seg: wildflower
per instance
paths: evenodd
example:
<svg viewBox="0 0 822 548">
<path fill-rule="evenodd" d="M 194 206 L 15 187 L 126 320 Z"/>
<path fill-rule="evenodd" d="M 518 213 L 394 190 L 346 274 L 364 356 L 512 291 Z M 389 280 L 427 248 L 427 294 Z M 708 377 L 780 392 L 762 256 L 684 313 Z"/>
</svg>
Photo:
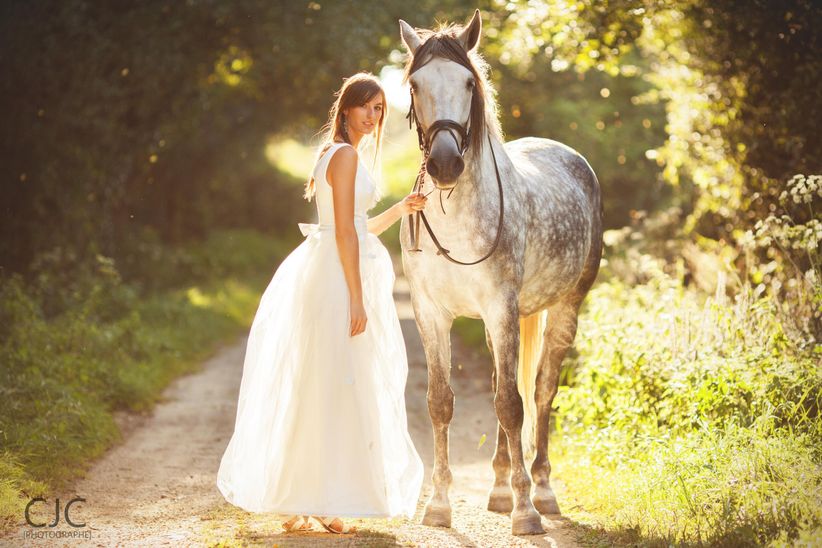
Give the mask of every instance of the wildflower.
<svg viewBox="0 0 822 548">
<path fill-rule="evenodd" d="M 744 249 L 753 249 L 755 241 L 753 233 L 751 230 L 747 230 L 739 239 L 740 246 Z"/>
</svg>

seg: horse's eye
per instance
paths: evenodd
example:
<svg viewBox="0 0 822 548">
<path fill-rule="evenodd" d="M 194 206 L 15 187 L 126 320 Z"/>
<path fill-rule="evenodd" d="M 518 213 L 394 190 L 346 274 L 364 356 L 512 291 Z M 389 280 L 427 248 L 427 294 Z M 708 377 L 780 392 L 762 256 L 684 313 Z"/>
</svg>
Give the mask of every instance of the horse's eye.
<svg viewBox="0 0 822 548">
<path fill-rule="evenodd" d="M 475 85 L 475 83 L 473 79 L 471 79 L 467 81 L 466 86 L 469 90 L 473 89 Z"/>
</svg>

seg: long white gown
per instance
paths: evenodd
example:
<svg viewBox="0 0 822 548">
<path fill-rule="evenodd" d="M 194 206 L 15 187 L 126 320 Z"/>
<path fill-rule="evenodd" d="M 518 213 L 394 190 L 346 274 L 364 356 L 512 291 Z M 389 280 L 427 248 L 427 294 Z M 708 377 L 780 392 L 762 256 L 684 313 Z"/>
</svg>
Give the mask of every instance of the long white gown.
<svg viewBox="0 0 822 548">
<path fill-rule="evenodd" d="M 355 225 L 358 233 L 363 300 L 368 321 L 364 333 L 349 337 L 350 320 L 349 293 L 335 240 L 332 192 L 325 175 L 331 157 L 344 143 L 335 143 L 317 162 L 314 173 L 319 224 L 298 224 L 306 239 L 282 261 L 262 297 L 251 328 L 245 356 L 234 432 L 220 463 L 216 484 L 227 501 L 250 512 L 351 517 L 413 517 L 422 484 L 423 465 L 408 432 L 404 393 L 408 369 L 405 345 L 392 294 L 395 277 L 389 253 L 377 236 L 366 231 L 366 212 L 375 204 L 378 190 L 362 161 L 358 164 L 355 187 Z"/>
</svg>

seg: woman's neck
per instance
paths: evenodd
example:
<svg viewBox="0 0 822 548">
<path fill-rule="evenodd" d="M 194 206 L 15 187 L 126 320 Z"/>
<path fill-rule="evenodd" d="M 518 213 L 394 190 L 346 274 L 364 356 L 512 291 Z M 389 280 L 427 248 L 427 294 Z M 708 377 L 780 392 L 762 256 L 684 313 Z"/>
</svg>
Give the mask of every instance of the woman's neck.
<svg viewBox="0 0 822 548">
<path fill-rule="evenodd" d="M 361 135 L 356 135 L 352 138 L 349 133 L 349 137 L 350 143 L 355 149 L 359 147 L 358 146 L 363 136 Z M 343 143 L 348 141 L 342 140 L 337 140 L 339 139 L 335 137 L 334 142 L 339 143 Z"/>
</svg>

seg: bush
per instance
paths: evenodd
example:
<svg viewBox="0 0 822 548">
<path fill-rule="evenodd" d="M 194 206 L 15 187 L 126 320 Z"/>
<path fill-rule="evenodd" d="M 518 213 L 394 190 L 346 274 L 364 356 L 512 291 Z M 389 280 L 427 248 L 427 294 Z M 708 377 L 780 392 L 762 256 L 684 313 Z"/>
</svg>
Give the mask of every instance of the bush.
<svg viewBox="0 0 822 548">
<path fill-rule="evenodd" d="M 111 259 L 99 256 L 83 259 L 55 250 L 37 259 L 37 274 L 30 283 L 17 274 L 0 281 L 0 414 L 0 471 L 10 473 L 0 475 L 0 520 L 8 527 L 19 515 L 21 493 L 29 496 L 60 485 L 83 470 L 87 461 L 103 452 L 120 436 L 112 415 L 116 409 L 144 410 L 152 406 L 170 380 L 199 366 L 200 360 L 223 340 L 248 327 L 265 282 L 289 245 L 251 232 L 235 231 L 214 234 L 203 242 L 181 250 L 161 250 L 160 254 L 189 257 L 191 281 L 187 285 L 150 292 L 146 288 L 169 283 L 174 277 L 148 279 L 143 287 L 124 281 Z"/>
<path fill-rule="evenodd" d="M 819 213 L 822 209 L 822 176 L 797 174 L 788 181 L 778 200 L 780 210 L 762 220 L 757 221 L 753 230 L 749 230 L 740 238 L 742 247 L 745 252 L 745 263 L 752 283 L 768 285 L 772 295 L 779 297 L 784 321 L 797 330 L 807 334 L 808 343 L 822 335 L 822 255 L 819 250 L 822 243 L 822 222 L 819 218 Z"/>
<path fill-rule="evenodd" d="M 630 286 L 615 276 L 598 283 L 587 298 L 576 341 L 577 356 L 568 360 L 564 374 L 569 384 L 561 387 L 555 402 L 556 435 L 552 437 L 555 469 L 578 503 L 589 512 L 596 529 L 612 542 L 701 543 L 733 546 L 807 537 L 822 526 L 822 422 L 820 416 L 822 373 L 818 366 L 822 351 L 783 329 L 779 305 L 761 289 L 744 286 L 730 300 L 721 285 L 714 296 L 706 298 L 665 272 L 665 264 L 644 255 L 632 270 L 644 273 L 645 282 Z"/>
</svg>

